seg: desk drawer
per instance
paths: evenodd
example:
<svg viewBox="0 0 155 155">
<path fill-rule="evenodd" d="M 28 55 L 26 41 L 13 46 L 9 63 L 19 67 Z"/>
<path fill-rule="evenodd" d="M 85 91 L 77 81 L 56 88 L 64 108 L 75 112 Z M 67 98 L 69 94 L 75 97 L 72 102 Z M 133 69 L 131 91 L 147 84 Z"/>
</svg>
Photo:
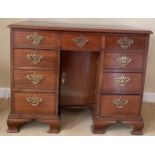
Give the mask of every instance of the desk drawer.
<svg viewBox="0 0 155 155">
<path fill-rule="evenodd" d="M 139 93 L 141 92 L 142 80 L 142 74 L 140 73 L 105 73 L 103 74 L 102 85 L 102 92 L 109 93 L 133 93 L 131 94 L 135 93 Z"/>
<path fill-rule="evenodd" d="M 47 31 L 31 30 L 15 30 L 14 33 L 14 47 L 17 48 L 27 48 L 44 49 L 54 49 L 58 47 L 58 33 L 54 31 Z"/>
<path fill-rule="evenodd" d="M 135 49 L 139 49 L 143 52 L 145 48 L 146 37 L 145 35 L 135 34 L 110 34 L 106 36 L 106 49 L 115 49 L 124 51 L 129 50 Z"/>
<path fill-rule="evenodd" d="M 74 32 L 66 32 L 62 34 L 62 49 L 67 50 L 86 50 L 95 51 L 93 50 L 97 51 L 100 50 L 101 44 L 101 38 L 99 34 L 95 33 L 90 33 Z"/>
<path fill-rule="evenodd" d="M 19 114 L 21 113 L 22 114 L 55 114 L 56 112 L 56 98 L 55 94 L 49 93 L 32 93 L 18 92 L 14 92 L 14 100 L 15 112 Z"/>
<path fill-rule="evenodd" d="M 50 71 L 36 70 L 15 70 L 14 73 L 14 88 L 19 89 L 34 89 L 39 90 L 37 89 L 43 90 L 41 89 L 50 90 L 56 91 L 57 79 L 56 71 L 54 70 Z"/>
<path fill-rule="evenodd" d="M 136 116 L 140 114 L 140 112 L 141 100 L 139 95 L 102 95 L 101 98 L 100 108 L 100 112 L 101 116 L 112 116 L 110 117 L 116 116 L 114 117 L 125 116 L 127 117 L 132 116 Z"/>
<path fill-rule="evenodd" d="M 104 68 L 113 69 L 143 69 L 144 63 L 144 54 L 136 54 L 132 53 L 134 54 L 126 53 L 125 54 L 119 53 L 108 53 L 108 52 L 104 54 Z"/>
<path fill-rule="evenodd" d="M 57 68 L 58 62 L 58 51 L 52 50 L 29 50 L 19 49 L 15 49 L 14 52 L 14 66 L 17 67 L 43 67 L 48 68 L 46 67 L 51 68 Z"/>
</svg>

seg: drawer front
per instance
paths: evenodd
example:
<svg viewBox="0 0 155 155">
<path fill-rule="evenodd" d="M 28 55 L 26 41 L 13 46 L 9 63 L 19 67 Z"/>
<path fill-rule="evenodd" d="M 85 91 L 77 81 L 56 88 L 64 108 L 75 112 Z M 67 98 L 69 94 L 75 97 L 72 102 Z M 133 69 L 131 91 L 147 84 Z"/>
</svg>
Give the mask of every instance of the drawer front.
<svg viewBox="0 0 155 155">
<path fill-rule="evenodd" d="M 107 35 L 106 38 L 106 48 L 109 49 L 127 50 L 136 49 L 142 49 L 140 50 L 144 51 L 146 39 L 146 36 L 145 35 L 131 34 L 126 34 L 128 35 L 122 34 L 109 34 L 111 35 Z"/>
<path fill-rule="evenodd" d="M 41 89 L 47 90 L 51 90 L 55 91 L 56 90 L 57 80 L 56 72 L 55 70 L 51 71 L 35 70 L 14 70 L 14 88 L 19 89 L 35 89 L 39 90 L 37 89 L 43 90 Z"/>
<path fill-rule="evenodd" d="M 53 31 L 52 32 L 50 31 L 41 31 L 25 30 L 15 30 L 14 33 L 14 47 L 17 48 L 27 48 L 44 49 L 54 49 L 58 47 L 58 33 Z"/>
<path fill-rule="evenodd" d="M 117 116 L 115 117 L 124 116 L 136 116 L 140 114 L 141 100 L 140 96 L 138 95 L 120 95 L 122 96 L 116 95 L 103 95 L 101 96 L 100 111 L 100 115 L 103 116 Z"/>
<path fill-rule="evenodd" d="M 54 50 L 29 50 L 19 49 L 15 49 L 14 52 L 14 66 L 17 67 L 44 67 L 57 68 L 58 64 L 58 52 Z"/>
<path fill-rule="evenodd" d="M 63 33 L 62 36 L 62 49 L 69 50 L 92 50 L 90 51 L 96 50 L 96 51 L 100 49 L 101 45 L 101 38 L 99 34 L 93 33 L 87 33 L 69 32 L 67 33 Z"/>
<path fill-rule="evenodd" d="M 104 56 L 104 68 L 111 69 L 143 69 L 144 63 L 144 55 L 142 54 L 130 54 L 124 53 L 126 54 L 118 53 L 105 53 Z"/>
<path fill-rule="evenodd" d="M 139 93 L 141 92 L 142 78 L 142 74 L 140 73 L 104 73 L 103 75 L 102 88 L 102 92 L 111 93 Z"/>
<path fill-rule="evenodd" d="M 56 112 L 56 98 L 55 94 L 49 93 L 30 93 L 18 92 L 14 92 L 14 101 L 15 111 L 16 113 L 29 114 L 55 114 Z"/>
</svg>

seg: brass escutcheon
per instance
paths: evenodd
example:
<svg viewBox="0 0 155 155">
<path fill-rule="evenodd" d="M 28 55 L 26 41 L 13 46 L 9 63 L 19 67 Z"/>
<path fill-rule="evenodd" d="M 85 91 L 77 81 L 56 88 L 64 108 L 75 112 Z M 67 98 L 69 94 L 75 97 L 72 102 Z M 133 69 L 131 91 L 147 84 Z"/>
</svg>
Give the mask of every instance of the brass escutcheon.
<svg viewBox="0 0 155 155">
<path fill-rule="evenodd" d="M 130 78 L 129 77 L 125 77 L 123 74 L 119 77 L 116 77 L 114 78 L 116 83 L 120 84 L 118 85 L 121 86 L 125 86 L 130 80 Z"/>
<path fill-rule="evenodd" d="M 133 40 L 128 38 L 129 37 L 124 36 L 126 37 L 120 38 L 122 39 L 117 40 L 117 42 L 120 46 L 121 48 L 125 50 L 126 49 L 127 49 L 135 42 Z"/>
<path fill-rule="evenodd" d="M 35 71 L 34 73 L 26 76 L 27 79 L 32 83 L 36 85 L 36 84 L 40 83 L 43 78 L 43 75 L 37 74 Z"/>
<path fill-rule="evenodd" d="M 42 98 L 38 97 L 35 95 L 31 96 L 30 96 L 26 98 L 27 103 L 28 101 L 33 107 L 34 105 L 34 107 L 39 105 L 43 100 Z"/>
<path fill-rule="evenodd" d="M 122 67 L 126 67 L 128 64 L 132 62 L 132 58 L 126 57 L 128 56 L 123 55 L 123 56 L 116 58 L 116 60 L 117 64 L 118 64 Z"/>
<path fill-rule="evenodd" d="M 38 45 L 43 41 L 44 37 L 45 36 L 40 35 L 35 32 L 35 33 L 28 35 L 27 34 L 27 39 L 33 42 L 32 43 L 32 44 L 37 46 Z"/>
<path fill-rule="evenodd" d="M 32 53 L 31 53 L 27 55 L 27 59 L 29 59 L 33 64 L 37 64 L 41 62 L 41 61 L 44 57 L 44 56 L 39 54 L 36 52 Z"/>
<path fill-rule="evenodd" d="M 75 38 L 73 38 L 74 43 L 75 42 L 77 46 L 81 48 L 87 44 L 88 43 L 88 39 L 85 37 L 81 35 Z"/>
<path fill-rule="evenodd" d="M 121 98 L 123 97 L 118 97 L 120 98 L 113 100 L 113 104 L 118 108 L 120 109 L 124 107 L 126 107 L 124 106 L 128 104 L 128 100 Z"/>
</svg>

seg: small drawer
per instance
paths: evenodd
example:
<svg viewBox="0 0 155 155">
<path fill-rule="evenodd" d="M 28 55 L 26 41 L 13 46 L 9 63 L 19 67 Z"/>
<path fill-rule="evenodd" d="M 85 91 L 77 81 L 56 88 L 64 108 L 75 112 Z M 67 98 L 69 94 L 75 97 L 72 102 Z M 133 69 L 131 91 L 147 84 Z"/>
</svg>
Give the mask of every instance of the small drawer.
<svg viewBox="0 0 155 155">
<path fill-rule="evenodd" d="M 145 48 L 146 36 L 144 35 L 138 34 L 134 35 L 136 34 L 110 34 L 106 36 L 106 49 L 114 49 L 123 51 L 135 49 L 139 49 L 143 52 Z"/>
<path fill-rule="evenodd" d="M 107 95 L 103 95 L 101 96 L 100 109 L 100 115 L 102 116 L 121 117 L 121 116 L 132 117 L 139 115 L 140 113 L 141 99 L 139 95 Z"/>
<path fill-rule="evenodd" d="M 50 32 L 52 31 L 42 31 L 36 30 L 38 31 L 32 30 L 14 30 L 14 47 L 17 48 L 27 48 L 44 49 L 54 49 L 58 47 L 58 33 L 54 31 Z"/>
<path fill-rule="evenodd" d="M 104 68 L 109 69 L 135 69 L 133 70 L 139 69 L 143 69 L 144 63 L 144 55 L 140 53 L 141 54 L 136 54 L 132 53 L 134 54 L 124 53 L 125 54 L 119 53 L 110 53 L 106 52 L 104 55 Z"/>
<path fill-rule="evenodd" d="M 95 33 L 89 33 L 73 32 L 75 33 L 71 32 L 66 32 L 62 34 L 62 49 L 67 50 L 87 50 L 96 51 L 100 50 L 101 46 L 101 36 L 99 34 Z"/>
<path fill-rule="evenodd" d="M 26 49 L 28 50 L 20 49 L 14 49 L 14 66 L 17 67 L 40 67 L 57 68 L 58 64 L 58 51 L 52 50 L 30 50 Z"/>
<path fill-rule="evenodd" d="M 142 80 L 142 74 L 140 73 L 103 73 L 102 86 L 102 92 L 109 93 L 139 93 L 141 92 Z"/>
<path fill-rule="evenodd" d="M 57 78 L 56 71 L 54 70 L 49 71 L 39 70 L 14 70 L 14 88 L 17 89 L 27 89 L 44 90 L 42 89 L 47 90 L 51 90 L 55 91 L 56 89 L 57 82 Z"/>
<path fill-rule="evenodd" d="M 55 94 L 49 93 L 32 93 L 18 92 L 14 92 L 14 103 L 15 112 L 20 114 L 55 114 L 56 112 L 56 98 Z"/>
</svg>

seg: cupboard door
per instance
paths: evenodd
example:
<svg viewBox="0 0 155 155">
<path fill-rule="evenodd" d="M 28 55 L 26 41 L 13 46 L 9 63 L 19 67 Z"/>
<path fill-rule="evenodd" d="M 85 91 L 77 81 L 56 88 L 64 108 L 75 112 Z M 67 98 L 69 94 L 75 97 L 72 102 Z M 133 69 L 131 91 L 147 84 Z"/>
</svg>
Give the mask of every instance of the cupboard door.
<svg viewBox="0 0 155 155">
<path fill-rule="evenodd" d="M 67 105 L 76 106 L 81 105 L 85 106 L 86 105 L 91 105 L 93 102 L 94 104 L 94 98 L 96 78 L 96 68 L 97 68 L 96 64 L 97 56 L 98 53 L 86 52 L 82 53 L 76 52 L 70 53 L 72 52 L 62 52 L 61 57 L 61 86 L 60 101 L 61 105 Z"/>
</svg>

